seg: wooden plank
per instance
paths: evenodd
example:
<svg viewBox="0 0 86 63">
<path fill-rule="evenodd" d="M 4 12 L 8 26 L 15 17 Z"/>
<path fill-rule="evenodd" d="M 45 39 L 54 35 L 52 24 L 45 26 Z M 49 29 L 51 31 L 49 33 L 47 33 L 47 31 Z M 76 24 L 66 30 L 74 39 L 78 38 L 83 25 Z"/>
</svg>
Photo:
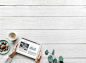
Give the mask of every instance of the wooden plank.
<svg viewBox="0 0 86 63">
<path fill-rule="evenodd" d="M 85 59 L 86 57 L 86 44 L 58 44 L 54 43 L 52 44 L 43 44 L 42 47 L 41 52 L 42 50 L 42 59 L 47 59 L 47 57 L 49 56 L 45 55 L 45 50 L 50 50 L 48 51 L 52 53 L 52 50 L 55 49 L 55 55 L 58 60 L 58 57 L 62 55 L 64 58 L 65 59 Z M 16 54 L 14 58 L 17 59 L 27 59 L 29 58 L 20 54 Z M 7 54 L 5 55 L 0 55 L 0 57 L 1 59 L 5 57 L 7 55 L 9 54 Z M 13 45 L 11 45 L 11 47 L 12 49 Z M 9 50 L 11 51 L 13 49 Z M 50 54 L 49 53 L 49 55 L 50 55 Z"/>
<path fill-rule="evenodd" d="M 42 50 L 42 59 L 47 59 L 48 57 L 48 55 L 45 55 L 45 51 L 48 50 L 49 50 L 49 51 L 51 54 L 54 48 L 55 50 L 55 56 L 58 60 L 58 57 L 62 55 L 64 58 L 65 59 L 85 59 L 86 57 L 86 52 L 85 54 L 86 50 L 86 44 L 59 44 L 54 43 L 50 44 L 43 44 L 42 47 L 41 52 Z M 20 54 L 16 54 L 14 58 L 18 59 L 16 58 L 21 59 L 27 59 L 29 57 L 26 57 Z M 49 53 L 49 55 L 50 55 L 50 54 Z"/>
<path fill-rule="evenodd" d="M 23 37 L 31 40 L 39 43 L 86 43 L 86 30 L 2 30 L 2 32 L 0 32 L 1 34 L 0 39 L 4 39 L 7 38 L 9 33 L 11 32 L 15 32 L 19 37 Z"/>
<path fill-rule="evenodd" d="M 84 59 L 64 59 L 64 63 L 70 63 L 68 62 L 73 63 L 82 63 L 86 62 L 86 60 Z M 28 62 L 31 63 L 35 63 L 35 62 L 28 59 L 13 59 L 12 63 L 15 63 L 16 60 L 16 63 L 20 63 L 18 62 L 23 63 L 25 63 L 23 62 L 28 63 Z M 49 63 L 47 59 L 41 59 L 40 63 Z M 58 62 L 59 63 L 59 59 Z"/>
<path fill-rule="evenodd" d="M 11 63 L 15 63 L 16 60 L 16 63 L 35 63 L 35 61 L 30 59 L 31 58 L 25 59 L 15 59 L 13 58 Z M 86 59 L 64 59 L 64 62 L 66 63 L 70 63 L 68 62 L 73 63 L 85 63 L 86 61 Z M 49 63 L 47 59 L 41 59 L 40 63 Z M 0 59 L 1 62 L 3 59 Z M 59 59 L 58 62 L 59 63 Z"/>
<path fill-rule="evenodd" d="M 82 63 L 86 62 L 86 60 L 84 59 L 64 59 L 64 63 L 70 63 L 68 62 L 73 63 Z M 49 63 L 47 59 L 41 59 L 41 63 Z M 56 61 L 59 63 L 59 60 Z"/>
<path fill-rule="evenodd" d="M 0 5 L 86 5 L 86 0 L 35 0 L 37 1 L 33 0 L 20 0 L 22 1 L 18 0 L 0 0 Z"/>
<path fill-rule="evenodd" d="M 42 52 L 43 58 L 47 58 L 46 54 L 45 56 L 45 51 L 48 50 L 49 50 L 50 53 L 52 53 L 53 49 L 55 50 L 55 54 L 56 58 L 57 58 L 62 55 L 64 58 L 73 58 L 86 57 L 86 52 L 85 54 L 86 50 L 85 51 L 86 47 L 86 44 L 58 44 L 54 43 L 56 44 L 43 44 L 42 46 L 42 50 L 43 54 Z"/>
<path fill-rule="evenodd" d="M 0 6 L 1 12 L 0 11 L 0 16 L 10 16 L 8 17 L 12 16 L 10 17 L 15 16 L 13 17 L 17 16 L 15 17 L 19 16 L 24 17 L 29 17 L 27 16 L 32 17 L 41 17 L 39 16 L 44 17 L 60 17 L 58 16 L 62 17 L 66 16 L 64 17 L 71 17 L 69 16 L 76 17 L 85 17 L 86 15 L 86 11 L 85 13 L 86 9 L 86 6 Z"/>
<path fill-rule="evenodd" d="M 86 59 L 64 59 L 64 63 L 70 63 L 68 62 L 73 63 L 82 63 L 86 62 Z M 39 63 L 49 63 L 48 60 L 49 59 L 41 59 L 41 62 Z M 57 58 L 57 63 L 59 63 L 59 60 Z"/>
<path fill-rule="evenodd" d="M 59 29 L 57 30 L 66 29 L 70 29 L 68 30 L 76 29 L 80 29 L 78 30 L 82 29 L 86 29 L 86 17 L 40 17 L 42 18 L 38 17 L 1 17 L 0 20 L 0 24 L 1 28 L 0 29 Z"/>
</svg>

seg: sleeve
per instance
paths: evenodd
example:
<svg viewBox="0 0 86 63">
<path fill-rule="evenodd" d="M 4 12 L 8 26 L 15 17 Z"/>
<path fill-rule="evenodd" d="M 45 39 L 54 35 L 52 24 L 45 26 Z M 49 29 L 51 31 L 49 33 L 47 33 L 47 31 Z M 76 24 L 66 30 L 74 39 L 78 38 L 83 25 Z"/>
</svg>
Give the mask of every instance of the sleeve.
<svg viewBox="0 0 86 63">
<path fill-rule="evenodd" d="M 11 63 L 12 60 L 13 59 L 7 56 L 1 61 L 3 62 L 0 62 L 1 63 Z"/>
</svg>

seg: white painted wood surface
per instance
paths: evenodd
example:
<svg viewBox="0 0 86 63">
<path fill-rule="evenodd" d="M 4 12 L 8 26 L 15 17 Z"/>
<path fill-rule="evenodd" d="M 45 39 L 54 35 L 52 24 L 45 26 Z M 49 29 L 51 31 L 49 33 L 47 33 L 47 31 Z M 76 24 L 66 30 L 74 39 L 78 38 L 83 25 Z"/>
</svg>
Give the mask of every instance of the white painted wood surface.
<svg viewBox="0 0 86 63">
<path fill-rule="evenodd" d="M 22 1 L 18 0 L 0 0 L 0 5 L 86 5 L 86 0 L 52 0 L 54 1 L 50 0 L 20 0 Z"/>
<path fill-rule="evenodd" d="M 55 54 L 57 58 L 61 55 L 64 57 L 64 63 L 85 63 L 86 61 L 86 1 L 84 0 L 20 0 L 0 0 L 0 39 L 6 39 L 8 37 L 8 33 L 11 32 L 16 32 L 19 37 L 23 37 L 34 41 L 42 44 L 42 58 L 40 63 L 49 63 L 47 59 L 47 57 L 44 53 L 47 48 L 50 52 L 54 49 L 55 49 Z M 34 60 L 31 59 L 22 55 L 18 54 L 16 54 L 13 59 L 12 63 L 15 63 L 16 60 L 16 63 L 35 63 Z M 3 58 L 8 54 L 4 55 L 0 55 L 0 61 L 4 59 Z M 10 52 L 12 50 L 14 43 L 13 43 L 9 41 L 9 42 L 11 46 Z"/>
<path fill-rule="evenodd" d="M 0 38 L 4 39 L 3 38 L 3 37 L 6 38 L 7 38 L 9 33 L 12 32 L 12 31 L 17 33 L 18 35 L 18 36 L 27 38 L 28 39 L 35 41 L 39 43 L 86 43 L 86 30 L 1 30 L 4 32 L 0 32 L 1 34 Z"/>
<path fill-rule="evenodd" d="M 86 17 L 1 17 L 0 20 L 0 24 L 2 28 L 0 29 L 28 29 L 26 30 L 31 29 L 54 29 L 57 30 L 55 29 L 61 30 L 66 29 L 70 30 L 68 29 L 72 30 L 73 28 L 73 30 L 80 29 L 78 30 L 86 29 Z M 8 24 L 10 25 L 7 25 Z M 3 26 L 4 25 L 6 26 Z"/>
<path fill-rule="evenodd" d="M 66 16 L 67 17 L 73 16 L 72 17 L 74 16 L 75 17 L 82 17 L 80 16 L 85 17 L 86 15 L 86 6 L 0 6 L 1 11 L 0 16 L 15 16 L 13 17 L 18 16 L 23 17 L 21 16 L 26 17 L 39 17 L 37 16 L 46 17 L 48 16 L 49 17 L 55 17 L 53 16 L 58 17 L 60 17 L 58 16 L 62 17 Z"/>
</svg>

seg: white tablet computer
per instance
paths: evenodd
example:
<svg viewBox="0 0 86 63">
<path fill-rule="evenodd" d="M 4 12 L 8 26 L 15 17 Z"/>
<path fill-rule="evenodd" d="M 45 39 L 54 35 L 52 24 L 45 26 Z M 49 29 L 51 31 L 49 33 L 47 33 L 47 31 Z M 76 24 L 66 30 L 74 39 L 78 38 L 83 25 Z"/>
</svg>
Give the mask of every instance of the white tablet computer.
<svg viewBox="0 0 86 63">
<path fill-rule="evenodd" d="M 30 40 L 24 38 L 20 38 L 18 44 L 16 52 L 29 57 L 35 59 L 36 59 L 37 56 L 39 51 L 40 51 L 41 47 L 41 44 L 39 44 Z"/>
</svg>

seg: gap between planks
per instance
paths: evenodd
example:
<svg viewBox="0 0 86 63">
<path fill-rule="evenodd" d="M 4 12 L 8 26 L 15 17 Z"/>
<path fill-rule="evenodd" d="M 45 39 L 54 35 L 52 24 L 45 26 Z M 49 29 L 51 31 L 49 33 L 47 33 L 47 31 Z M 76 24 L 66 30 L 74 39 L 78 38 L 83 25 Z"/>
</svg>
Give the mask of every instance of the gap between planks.
<svg viewBox="0 0 86 63">
<path fill-rule="evenodd" d="M 86 17 L 86 16 L 0 16 L 1 17 Z"/>
<path fill-rule="evenodd" d="M 86 30 L 86 29 L 2 29 L 5 30 L 54 30 L 52 31 L 57 30 Z"/>
<path fill-rule="evenodd" d="M 35 0 L 37 1 L 33 0 L 28 0 L 30 1 L 26 0 L 20 0 L 22 1 L 18 0 L 2 0 L 0 1 L 1 5 L 86 5 L 86 1 L 84 0 Z"/>
<path fill-rule="evenodd" d="M 1 6 L 86 6 L 86 5 L 0 5 Z"/>
</svg>

